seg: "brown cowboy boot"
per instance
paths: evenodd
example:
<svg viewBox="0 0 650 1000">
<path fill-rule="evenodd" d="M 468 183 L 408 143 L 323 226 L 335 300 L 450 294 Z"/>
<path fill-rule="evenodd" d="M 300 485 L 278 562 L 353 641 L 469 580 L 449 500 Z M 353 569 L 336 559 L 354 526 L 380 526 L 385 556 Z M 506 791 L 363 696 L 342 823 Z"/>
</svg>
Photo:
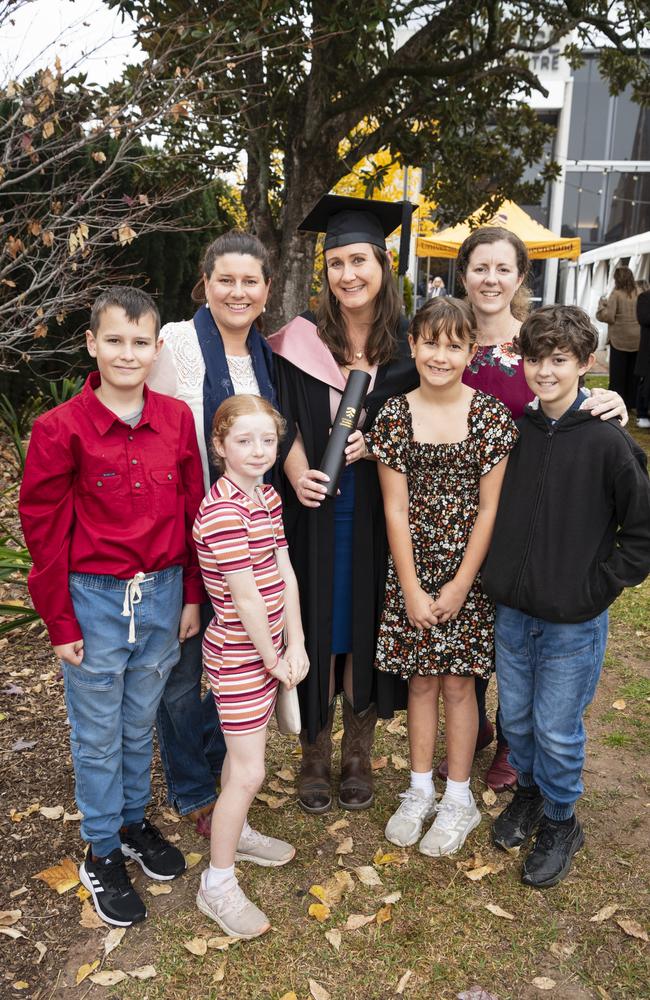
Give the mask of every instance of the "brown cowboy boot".
<svg viewBox="0 0 650 1000">
<path fill-rule="evenodd" d="M 344 695 L 342 699 L 343 709 L 344 732 L 341 749 L 341 779 L 339 793 L 339 803 L 343 808 L 351 810 L 362 810 L 370 807 L 373 801 L 373 779 L 370 755 L 373 743 L 377 717 L 376 708 L 373 703 L 363 712 L 355 714 L 352 706 Z"/>
<path fill-rule="evenodd" d="M 333 700 L 329 709 L 327 721 L 324 727 L 318 734 L 314 743 L 309 743 L 306 728 L 300 731 L 300 740 L 302 751 L 302 761 L 297 783 L 299 804 L 304 811 L 315 814 L 328 812 L 332 805 L 331 786 L 331 762 L 332 746 L 331 733 L 337 700 Z"/>
</svg>

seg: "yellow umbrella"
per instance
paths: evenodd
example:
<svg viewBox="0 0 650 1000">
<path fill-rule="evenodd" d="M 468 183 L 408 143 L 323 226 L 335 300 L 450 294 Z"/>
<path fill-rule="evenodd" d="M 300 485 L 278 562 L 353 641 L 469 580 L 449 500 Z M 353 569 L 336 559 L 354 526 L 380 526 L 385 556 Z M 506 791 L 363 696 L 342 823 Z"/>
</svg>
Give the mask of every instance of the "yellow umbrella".
<svg viewBox="0 0 650 1000">
<path fill-rule="evenodd" d="M 576 259 L 581 253 L 581 240 L 577 238 L 561 238 L 534 220 L 515 203 L 506 200 L 486 225 L 503 227 L 516 234 L 526 244 L 530 257 L 534 259 L 555 258 L 565 258 Z M 480 209 L 462 223 L 435 233 L 430 237 L 417 239 L 417 257 L 455 258 L 462 243 L 477 226 L 469 224 L 480 216 Z"/>
</svg>

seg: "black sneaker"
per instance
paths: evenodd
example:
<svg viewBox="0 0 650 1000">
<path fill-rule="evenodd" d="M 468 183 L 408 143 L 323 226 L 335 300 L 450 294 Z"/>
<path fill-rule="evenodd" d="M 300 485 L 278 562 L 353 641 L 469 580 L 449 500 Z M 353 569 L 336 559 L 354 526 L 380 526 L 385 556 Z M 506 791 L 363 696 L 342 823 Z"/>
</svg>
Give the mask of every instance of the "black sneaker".
<svg viewBox="0 0 650 1000">
<path fill-rule="evenodd" d="M 581 825 L 574 815 L 571 823 L 557 822 L 544 816 L 541 822 L 535 845 L 524 861 L 521 882 L 532 887 L 545 888 L 553 886 L 566 877 L 571 867 L 572 858 L 584 844 L 584 833 Z"/>
<path fill-rule="evenodd" d="M 167 881 L 175 878 L 184 872 L 186 868 L 185 859 L 181 851 L 166 840 L 155 825 L 145 819 L 140 823 L 131 824 L 120 831 L 122 854 L 138 862 L 147 876 L 158 881 Z"/>
<path fill-rule="evenodd" d="M 127 872 L 121 848 L 117 848 L 107 856 L 93 860 L 90 850 L 80 867 L 79 874 L 82 884 L 91 894 L 96 911 L 102 920 L 112 925 L 125 927 L 143 921 L 147 912 L 144 903 L 133 887 Z"/>
<path fill-rule="evenodd" d="M 513 798 L 504 810 L 494 821 L 492 828 L 492 839 L 495 845 L 506 850 L 522 845 L 533 833 L 538 826 L 544 814 L 543 799 L 537 786 L 533 785 L 529 787 L 519 787 L 515 793 Z"/>
</svg>

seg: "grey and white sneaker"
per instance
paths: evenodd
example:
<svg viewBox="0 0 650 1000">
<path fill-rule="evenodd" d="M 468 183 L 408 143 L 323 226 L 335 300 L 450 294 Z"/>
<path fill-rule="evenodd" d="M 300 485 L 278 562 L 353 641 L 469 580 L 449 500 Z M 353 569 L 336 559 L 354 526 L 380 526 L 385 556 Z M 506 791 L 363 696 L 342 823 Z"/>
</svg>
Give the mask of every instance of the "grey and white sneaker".
<svg viewBox="0 0 650 1000">
<path fill-rule="evenodd" d="M 428 796 L 423 790 L 410 787 L 399 796 L 402 801 L 395 813 L 390 818 L 385 828 L 385 839 L 398 846 L 405 847 L 413 845 L 421 836 L 424 823 L 436 813 L 436 792 Z"/>
<path fill-rule="evenodd" d="M 470 832 L 481 823 L 481 815 L 470 792 L 471 804 L 467 806 L 460 805 L 443 797 L 438 807 L 436 819 L 427 833 L 422 839 L 419 845 L 420 852 L 428 856 L 437 857 L 453 854 L 461 848 Z"/>
<path fill-rule="evenodd" d="M 285 865 L 294 858 L 296 851 L 292 845 L 282 840 L 267 836 L 250 827 L 241 834 L 235 855 L 235 861 L 250 861 L 263 867 L 275 867 Z"/>
<path fill-rule="evenodd" d="M 265 933 L 271 926 L 267 917 L 257 906 L 248 899 L 235 878 L 228 885 L 225 891 L 206 888 L 205 872 L 203 873 L 196 901 L 199 910 L 218 924 L 230 936 L 251 939 Z"/>
</svg>

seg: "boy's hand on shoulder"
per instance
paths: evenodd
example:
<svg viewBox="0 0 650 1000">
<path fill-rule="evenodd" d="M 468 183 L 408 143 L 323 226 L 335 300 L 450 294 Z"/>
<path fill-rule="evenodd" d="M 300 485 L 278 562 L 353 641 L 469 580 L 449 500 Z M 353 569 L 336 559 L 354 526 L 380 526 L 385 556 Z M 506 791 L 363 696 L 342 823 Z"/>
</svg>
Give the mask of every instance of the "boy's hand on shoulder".
<svg viewBox="0 0 650 1000">
<path fill-rule="evenodd" d="M 57 658 L 66 662 L 73 666 L 79 666 L 83 659 L 84 644 L 83 639 L 70 643 L 53 645 L 53 649 Z"/>
<path fill-rule="evenodd" d="M 430 595 L 418 587 L 418 589 L 407 596 L 405 594 L 405 603 L 408 620 L 411 625 L 421 630 L 429 628 L 438 622 L 438 618 L 434 612 L 434 602 Z"/>
<path fill-rule="evenodd" d="M 198 634 L 200 630 L 200 604 L 185 604 L 181 613 L 178 636 L 181 643 L 190 638 Z"/>
<path fill-rule="evenodd" d="M 433 612 L 438 622 L 443 623 L 448 621 L 457 617 L 467 597 L 468 591 L 462 586 L 456 583 L 452 580 L 443 586 L 440 591 L 438 598 L 433 603 Z"/>
</svg>

